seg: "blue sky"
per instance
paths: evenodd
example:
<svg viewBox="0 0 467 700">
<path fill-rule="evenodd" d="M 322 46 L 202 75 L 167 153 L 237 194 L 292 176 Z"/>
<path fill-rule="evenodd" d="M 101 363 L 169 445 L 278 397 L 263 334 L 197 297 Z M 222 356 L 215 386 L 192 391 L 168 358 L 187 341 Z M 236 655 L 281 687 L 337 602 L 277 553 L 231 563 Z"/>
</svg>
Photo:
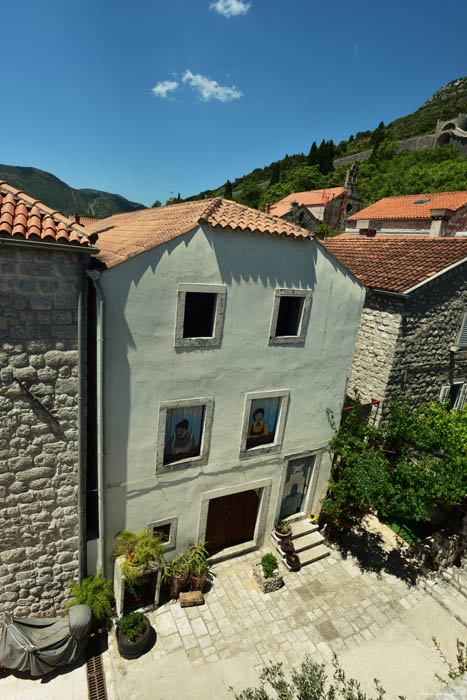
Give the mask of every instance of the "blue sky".
<svg viewBox="0 0 467 700">
<path fill-rule="evenodd" d="M 108 190 L 148 205 L 180 192 L 182 197 L 217 186 L 291 153 L 308 152 L 312 141 L 333 138 L 336 143 L 359 130 L 366 130 L 415 110 L 446 82 L 467 74 L 466 28 L 467 3 L 456 3 L 455 14 L 431 0 L 311 2 L 307 0 L 152 0 L 78 0 L 25 0 L 19 5 L 8 2 L 2 9 L 2 78 L 0 84 L 1 162 L 45 169 L 73 186 Z"/>
</svg>

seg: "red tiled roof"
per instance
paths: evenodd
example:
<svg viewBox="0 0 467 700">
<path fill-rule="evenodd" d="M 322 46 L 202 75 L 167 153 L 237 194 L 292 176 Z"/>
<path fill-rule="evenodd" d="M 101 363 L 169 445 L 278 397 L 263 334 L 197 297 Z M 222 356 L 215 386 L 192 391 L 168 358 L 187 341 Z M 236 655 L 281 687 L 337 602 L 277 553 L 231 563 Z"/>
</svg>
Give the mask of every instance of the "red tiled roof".
<svg viewBox="0 0 467 700">
<path fill-rule="evenodd" d="M 4 181 L 0 181 L 0 237 L 67 244 L 79 246 L 89 246 L 90 242 L 81 227 L 73 223 L 67 218 L 38 201 L 30 197 L 23 192 L 12 187 Z"/>
<path fill-rule="evenodd" d="M 216 198 L 189 202 L 119 214 L 101 220 L 96 224 L 87 228 L 86 232 L 101 250 L 97 257 L 109 268 L 137 255 L 154 248 L 192 230 L 204 222 L 215 228 L 237 231 L 248 231 L 310 240 L 313 236 L 310 232 L 298 226 L 232 201 Z"/>
<path fill-rule="evenodd" d="M 339 236 L 322 242 L 326 249 L 340 261 L 359 281 L 367 287 L 395 292 L 404 292 L 455 264 L 467 259 L 467 239 L 445 238 L 429 238 L 417 239 L 413 237 L 395 238 L 380 237 L 371 238 L 344 236 Z"/>
<path fill-rule="evenodd" d="M 344 187 L 335 187 L 325 189 L 303 192 L 293 193 L 284 198 L 270 207 L 270 214 L 279 217 L 286 213 L 290 210 L 290 203 L 293 201 L 297 201 L 299 205 L 312 206 L 326 204 L 330 201 L 344 192 Z"/>
<path fill-rule="evenodd" d="M 351 216 L 348 220 L 383 219 L 412 219 L 417 218 L 430 219 L 430 209 L 446 209 L 455 210 L 467 204 L 467 191 L 459 191 L 457 192 L 449 192 L 409 195 L 394 197 L 386 197 Z M 415 204 L 418 200 L 429 200 L 425 203 Z"/>
</svg>

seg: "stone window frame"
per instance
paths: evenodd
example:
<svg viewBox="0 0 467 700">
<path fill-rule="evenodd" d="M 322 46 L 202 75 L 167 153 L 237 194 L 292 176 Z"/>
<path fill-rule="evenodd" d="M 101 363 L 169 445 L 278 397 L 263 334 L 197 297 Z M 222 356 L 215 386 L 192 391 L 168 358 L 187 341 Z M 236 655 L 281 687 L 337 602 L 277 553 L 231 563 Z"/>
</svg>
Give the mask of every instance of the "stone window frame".
<svg viewBox="0 0 467 700">
<path fill-rule="evenodd" d="M 227 290 L 226 285 L 189 283 L 178 283 L 177 288 L 177 298 L 174 347 L 178 348 L 209 347 L 215 347 L 221 345 Z M 208 293 L 217 295 L 213 331 L 213 337 L 202 337 L 184 338 L 183 334 L 186 296 L 187 292 Z"/>
<path fill-rule="evenodd" d="M 286 389 L 272 390 L 251 392 L 245 393 L 245 403 L 241 434 L 239 457 L 242 459 L 251 459 L 263 454 L 279 452 L 281 451 L 285 427 L 286 418 L 290 396 L 290 390 Z M 267 399 L 270 398 L 280 398 L 279 415 L 276 422 L 275 439 L 273 443 L 262 445 L 246 450 L 246 443 L 248 434 L 249 420 L 252 401 L 258 399 Z"/>
<path fill-rule="evenodd" d="M 302 345 L 305 340 L 311 306 L 312 291 L 308 289 L 290 288 L 275 288 L 274 297 L 269 338 L 269 345 Z M 284 297 L 299 297 L 304 298 L 298 332 L 296 336 L 276 336 L 277 324 L 279 312 L 280 300 Z"/>
<path fill-rule="evenodd" d="M 163 551 L 170 551 L 176 549 L 177 534 L 178 524 L 178 516 L 173 516 L 149 522 L 146 526 L 146 531 L 149 535 L 155 527 L 161 526 L 169 524 L 170 528 L 169 540 L 163 544 Z"/>
<path fill-rule="evenodd" d="M 214 410 L 214 397 L 194 397 L 194 398 L 165 401 L 160 401 L 158 409 L 158 433 L 156 451 L 156 474 L 164 474 L 183 469 L 199 466 L 203 466 L 207 464 L 209 456 Z M 188 408 L 195 406 L 205 406 L 203 427 L 201 439 L 200 455 L 196 457 L 190 457 L 186 459 L 179 460 L 170 464 L 164 464 L 164 452 L 167 411 L 174 408 Z"/>
</svg>

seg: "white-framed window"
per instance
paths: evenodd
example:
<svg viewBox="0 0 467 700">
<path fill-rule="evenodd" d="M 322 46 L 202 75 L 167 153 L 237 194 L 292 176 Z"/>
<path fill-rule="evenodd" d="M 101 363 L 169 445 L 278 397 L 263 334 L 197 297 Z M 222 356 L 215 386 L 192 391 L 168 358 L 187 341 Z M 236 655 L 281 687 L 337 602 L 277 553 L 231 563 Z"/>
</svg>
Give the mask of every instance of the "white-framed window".
<svg viewBox="0 0 467 700">
<path fill-rule="evenodd" d="M 176 516 L 165 518 L 147 523 L 146 528 L 147 533 L 159 534 L 162 538 L 164 551 L 169 551 L 176 548 L 178 517 Z"/>
<path fill-rule="evenodd" d="M 461 411 L 464 406 L 467 402 L 467 383 L 460 382 L 456 382 L 452 384 L 442 385 L 439 399 L 441 403 L 449 403 L 449 407 L 457 411 Z"/>
<path fill-rule="evenodd" d="M 286 416 L 290 394 L 289 390 L 273 390 L 269 391 L 251 392 L 246 394 L 244 416 L 241 435 L 240 458 L 249 458 L 261 454 L 280 451 L 282 444 L 285 426 Z"/>
<path fill-rule="evenodd" d="M 226 294 L 226 289 L 225 285 L 186 283 L 179 283 L 177 289 L 177 302 L 175 332 L 175 347 L 206 347 L 217 346 L 221 344 Z"/>
<path fill-rule="evenodd" d="M 269 345 L 296 344 L 302 344 L 305 338 L 309 315 L 311 302 L 311 290 L 278 288 L 275 290 L 269 341 Z"/>
<path fill-rule="evenodd" d="M 457 347 L 467 349 L 467 311 L 464 315 L 459 334 L 457 340 Z"/>
<path fill-rule="evenodd" d="M 207 464 L 208 459 L 212 428 L 214 405 L 214 399 L 210 397 L 197 397 L 195 398 L 160 402 L 159 407 L 158 432 L 156 455 L 156 473 L 165 473 L 194 466 Z"/>
</svg>

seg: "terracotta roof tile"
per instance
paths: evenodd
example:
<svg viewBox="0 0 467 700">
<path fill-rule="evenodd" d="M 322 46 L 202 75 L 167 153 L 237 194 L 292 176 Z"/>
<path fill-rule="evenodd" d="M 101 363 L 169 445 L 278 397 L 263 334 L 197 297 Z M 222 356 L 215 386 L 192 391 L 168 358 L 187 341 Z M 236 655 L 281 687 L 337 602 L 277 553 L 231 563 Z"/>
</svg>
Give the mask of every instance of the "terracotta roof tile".
<svg viewBox="0 0 467 700">
<path fill-rule="evenodd" d="M 60 214 L 3 181 L 0 181 L 0 237 L 5 238 L 11 237 L 18 239 L 54 242 L 62 244 L 70 244 L 74 246 L 90 246 L 90 242 L 85 233 L 82 226 L 79 226 Z"/>
<path fill-rule="evenodd" d="M 86 232 L 101 250 L 97 258 L 110 268 L 136 255 L 154 248 L 194 229 L 200 224 L 204 222 L 215 228 L 237 231 L 248 231 L 271 235 L 286 236 L 303 239 L 312 239 L 310 232 L 298 226 L 232 201 L 217 198 L 189 202 L 119 214 L 101 220 L 96 224 L 86 228 Z"/>
<path fill-rule="evenodd" d="M 412 219 L 417 218 L 430 219 L 430 209 L 446 209 L 455 210 L 467 204 L 467 191 L 459 191 L 457 192 L 449 192 L 409 195 L 394 197 L 386 197 L 351 216 L 348 220 L 383 219 Z M 414 203 L 421 200 L 428 200 L 418 204 Z"/>
<path fill-rule="evenodd" d="M 401 293 L 406 291 L 455 264 L 467 259 L 467 239 L 443 238 L 430 238 L 416 239 L 412 237 L 396 238 L 358 238 L 347 236 L 337 236 L 321 243 L 366 287 Z"/>
<path fill-rule="evenodd" d="M 286 213 L 290 210 L 290 203 L 293 201 L 297 201 L 299 205 L 312 206 L 326 204 L 330 201 L 344 192 L 344 187 L 334 187 L 330 188 L 296 193 L 292 193 L 270 207 L 270 214 L 279 217 Z"/>
</svg>

